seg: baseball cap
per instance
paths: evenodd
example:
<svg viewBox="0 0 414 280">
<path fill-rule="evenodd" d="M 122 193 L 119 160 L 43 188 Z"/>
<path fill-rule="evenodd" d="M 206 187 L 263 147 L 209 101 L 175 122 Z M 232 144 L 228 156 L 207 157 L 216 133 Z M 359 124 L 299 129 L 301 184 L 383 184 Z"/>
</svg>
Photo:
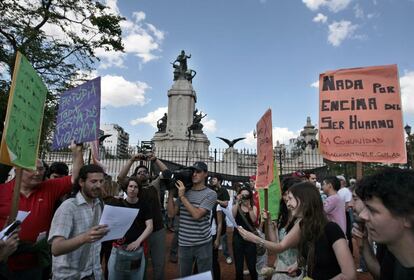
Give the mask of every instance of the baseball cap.
<svg viewBox="0 0 414 280">
<path fill-rule="evenodd" d="M 208 171 L 208 167 L 207 167 L 206 163 L 205 163 L 201 161 L 198 161 L 194 163 L 193 166 L 189 167 L 192 169 L 194 169 L 198 171 L 202 171 L 206 172 Z"/>
<path fill-rule="evenodd" d="M 336 176 L 338 180 L 342 181 L 346 181 L 345 177 L 343 175 L 339 175 L 337 176 Z"/>
</svg>

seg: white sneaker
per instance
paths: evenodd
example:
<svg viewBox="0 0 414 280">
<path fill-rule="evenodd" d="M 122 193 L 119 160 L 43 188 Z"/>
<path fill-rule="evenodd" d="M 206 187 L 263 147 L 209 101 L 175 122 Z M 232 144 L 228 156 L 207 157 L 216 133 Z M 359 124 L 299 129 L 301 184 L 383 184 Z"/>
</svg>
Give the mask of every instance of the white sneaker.
<svg viewBox="0 0 414 280">
<path fill-rule="evenodd" d="M 226 262 L 227 264 L 231 264 L 232 263 L 232 259 L 230 256 L 226 258 Z"/>
<path fill-rule="evenodd" d="M 218 250 L 222 250 L 222 245 L 219 245 L 219 246 Z"/>
<path fill-rule="evenodd" d="M 244 270 L 243 273 L 243 275 L 249 275 L 249 270 Z"/>
</svg>

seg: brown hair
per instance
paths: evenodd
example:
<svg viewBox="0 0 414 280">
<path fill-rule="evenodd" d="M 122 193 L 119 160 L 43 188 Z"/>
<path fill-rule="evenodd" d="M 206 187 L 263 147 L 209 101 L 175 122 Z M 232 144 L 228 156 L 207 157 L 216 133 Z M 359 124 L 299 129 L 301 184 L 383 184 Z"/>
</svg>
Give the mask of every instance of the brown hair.
<svg viewBox="0 0 414 280">
<path fill-rule="evenodd" d="M 321 197 L 316 187 L 311 182 L 303 182 L 292 185 L 288 190 L 297 200 L 301 201 L 299 206 L 302 214 L 302 217 L 300 223 L 300 239 L 298 247 L 298 264 L 303 267 L 303 266 L 307 265 L 308 269 L 308 275 L 312 274 L 314 264 L 315 244 L 322 234 L 327 223 L 327 219 L 324 212 Z M 306 259 L 302 256 L 307 256 Z"/>
</svg>

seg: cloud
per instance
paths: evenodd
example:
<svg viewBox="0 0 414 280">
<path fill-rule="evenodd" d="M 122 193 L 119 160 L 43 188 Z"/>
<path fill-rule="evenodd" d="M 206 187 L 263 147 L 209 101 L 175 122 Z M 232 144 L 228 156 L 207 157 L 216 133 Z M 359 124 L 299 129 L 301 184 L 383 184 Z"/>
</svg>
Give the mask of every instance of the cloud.
<svg viewBox="0 0 414 280">
<path fill-rule="evenodd" d="M 273 141 L 273 146 L 275 146 L 277 141 L 281 144 L 289 144 L 289 139 L 293 138 L 297 138 L 299 136 L 299 132 L 295 132 L 291 131 L 287 128 L 283 127 L 273 127 L 272 131 Z M 256 139 L 254 138 L 253 131 L 251 131 L 244 134 L 245 140 L 243 140 L 244 143 L 251 146 L 256 146 Z"/>
<path fill-rule="evenodd" d="M 150 112 L 144 117 L 135 119 L 130 121 L 130 123 L 131 125 L 148 124 L 155 128 L 157 127 L 157 121 L 163 117 L 164 113 L 167 113 L 168 109 L 168 107 L 159 107 L 154 111 Z"/>
<path fill-rule="evenodd" d="M 112 66 L 121 68 L 124 67 L 124 62 L 128 55 L 133 55 L 139 58 L 142 63 L 146 63 L 152 60 L 160 58 L 161 46 L 165 36 L 165 32 L 158 29 L 154 24 L 146 22 L 146 14 L 142 11 L 134 11 L 132 14 L 132 18 L 125 17 L 126 20 L 119 22 L 122 30 L 122 39 L 125 53 L 117 52 L 107 52 L 104 50 L 99 50 L 96 55 L 101 59 L 101 63 L 99 67 L 104 69 Z M 116 0 L 107 0 L 106 3 L 114 14 L 122 16 L 120 13 Z"/>
<path fill-rule="evenodd" d="M 358 4 L 356 4 L 353 9 L 354 9 L 354 13 L 356 18 L 363 19 L 365 17 L 364 12 L 360 5 Z"/>
<path fill-rule="evenodd" d="M 318 13 L 317 16 L 316 15 L 313 19 L 313 22 L 319 22 L 326 23 L 326 22 L 328 18 L 328 17 L 322 14 L 323 13 Z"/>
<path fill-rule="evenodd" d="M 216 120 L 212 119 L 209 119 L 208 117 L 204 117 L 201 122 L 203 125 L 204 126 L 203 129 L 206 133 L 214 133 L 217 129 L 216 124 Z"/>
<path fill-rule="evenodd" d="M 403 110 L 405 113 L 414 114 L 414 71 L 410 71 L 412 72 L 407 72 L 400 78 L 400 82 L 402 101 L 402 106 Z"/>
<path fill-rule="evenodd" d="M 102 77 L 101 83 L 102 93 L 101 100 L 102 106 L 120 107 L 134 105 L 139 105 L 141 106 L 147 103 L 145 95 L 146 90 L 150 89 L 150 86 L 144 82 L 136 81 L 134 82 L 126 80 L 123 76 L 119 76 L 106 75 Z"/>
<path fill-rule="evenodd" d="M 336 22 L 336 21 L 329 25 L 329 29 L 328 40 L 329 43 L 336 47 L 340 45 L 344 40 L 351 37 L 356 29 L 357 29 L 357 25 L 353 25 L 352 22 L 343 20 L 342 21 Z"/>
<path fill-rule="evenodd" d="M 326 7 L 331 11 L 334 12 L 338 12 L 344 9 L 348 6 L 351 1 L 352 0 L 302 0 L 302 1 L 309 9 L 313 11 L 317 11 L 319 8 Z"/>
<path fill-rule="evenodd" d="M 310 86 L 314 88 L 319 88 L 319 80 L 318 80 L 314 82 L 310 85 Z"/>
</svg>

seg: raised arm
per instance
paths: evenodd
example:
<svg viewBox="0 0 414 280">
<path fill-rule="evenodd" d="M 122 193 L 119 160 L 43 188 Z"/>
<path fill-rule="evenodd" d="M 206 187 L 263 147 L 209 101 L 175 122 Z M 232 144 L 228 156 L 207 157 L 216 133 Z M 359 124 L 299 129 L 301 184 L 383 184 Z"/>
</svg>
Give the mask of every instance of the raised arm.
<svg viewBox="0 0 414 280">
<path fill-rule="evenodd" d="M 193 219 L 198 220 L 207 214 L 207 209 L 203 208 L 196 207 L 191 204 L 185 196 L 185 187 L 182 181 L 178 180 L 176 184 L 176 186 L 178 190 L 178 195 L 181 202 L 188 211 L 192 217 Z"/>
<path fill-rule="evenodd" d="M 77 145 L 73 140 L 69 148 L 72 150 L 73 165 L 72 168 L 71 180 L 72 184 L 74 184 L 77 177 L 78 177 L 79 173 L 79 171 L 84 164 L 83 157 L 83 144 L 79 144 Z"/>
<path fill-rule="evenodd" d="M 128 173 L 134 162 L 142 158 L 142 154 L 141 153 L 133 155 L 121 169 L 117 177 L 118 182 L 122 183 L 125 179 L 127 177 Z"/>
<path fill-rule="evenodd" d="M 253 233 L 246 230 L 241 227 L 238 227 L 238 230 L 241 236 L 246 240 L 257 244 L 261 244 L 263 246 L 267 249 L 278 253 L 282 252 L 290 248 L 296 247 L 299 243 L 300 239 L 300 227 L 298 222 L 293 227 L 285 237 L 280 243 L 276 243 L 271 241 L 268 241 L 258 236 Z"/>
</svg>

